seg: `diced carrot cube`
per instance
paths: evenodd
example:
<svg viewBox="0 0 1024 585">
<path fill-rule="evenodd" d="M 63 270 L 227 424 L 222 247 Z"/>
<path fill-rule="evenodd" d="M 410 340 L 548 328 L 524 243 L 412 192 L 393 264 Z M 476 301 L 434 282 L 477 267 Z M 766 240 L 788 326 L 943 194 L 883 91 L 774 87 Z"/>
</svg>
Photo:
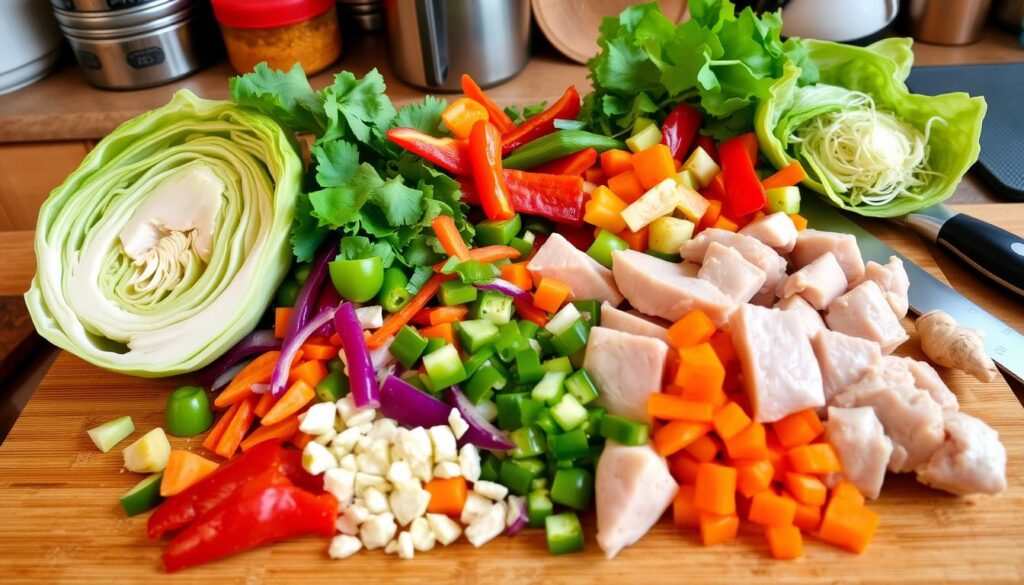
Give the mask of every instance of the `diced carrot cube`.
<svg viewBox="0 0 1024 585">
<path fill-rule="evenodd" d="M 701 463 L 691 455 L 683 450 L 668 457 L 668 463 L 670 472 L 679 484 L 686 485 L 691 485 L 695 483 L 696 479 L 698 465 Z"/>
<path fill-rule="evenodd" d="M 677 527 L 684 528 L 698 528 L 700 513 L 695 506 L 694 499 L 695 487 L 691 485 L 681 485 L 673 502 L 672 512 L 673 518 L 673 522 Z"/>
<path fill-rule="evenodd" d="M 653 438 L 654 447 L 661 456 L 668 456 L 684 448 L 700 437 L 708 433 L 712 426 L 708 423 L 681 421 L 673 421 L 655 431 Z"/>
<path fill-rule="evenodd" d="M 802 538 L 800 529 L 792 525 L 785 525 L 783 526 L 772 526 L 766 529 L 766 537 L 772 557 L 776 559 L 795 559 L 803 555 Z"/>
<path fill-rule="evenodd" d="M 771 464 L 768 460 L 761 460 L 757 461 L 749 461 L 737 462 L 735 465 L 738 473 L 737 482 L 737 490 L 743 495 L 749 497 L 766 490 L 771 486 L 774 470 Z"/>
<path fill-rule="evenodd" d="M 738 404 L 734 402 L 730 402 L 715 412 L 712 419 L 712 423 L 716 431 L 721 438 L 726 441 L 734 436 L 751 424 L 751 419 Z"/>
<path fill-rule="evenodd" d="M 748 519 L 752 522 L 766 526 L 780 526 L 792 524 L 796 511 L 796 501 L 785 496 L 777 495 L 769 490 L 766 490 L 753 495 Z"/>
<path fill-rule="evenodd" d="M 807 219 L 802 216 L 798 214 L 788 214 L 798 232 L 803 231 L 807 228 L 808 223 Z"/>
<path fill-rule="evenodd" d="M 807 504 L 803 504 L 798 502 L 796 512 L 793 521 L 794 525 L 798 527 L 805 532 L 812 533 L 818 530 L 821 520 L 821 506 L 816 506 Z"/>
<path fill-rule="evenodd" d="M 734 468 L 712 463 L 699 463 L 695 483 L 695 506 L 703 512 L 721 515 L 731 515 L 736 513 L 735 498 L 737 472 Z"/>
<path fill-rule="evenodd" d="M 678 349 L 695 346 L 709 341 L 716 331 L 715 325 L 703 310 L 697 309 L 686 314 L 668 329 L 668 338 L 671 345 Z"/>
<path fill-rule="evenodd" d="M 848 481 L 844 480 L 833 487 L 831 493 L 831 499 L 844 498 L 861 505 L 865 504 L 865 498 L 853 484 Z"/>
<path fill-rule="evenodd" d="M 811 443 L 817 437 L 823 432 L 823 426 L 815 411 L 809 408 L 792 414 L 772 424 L 773 429 L 781 445 L 787 449 Z"/>
<path fill-rule="evenodd" d="M 634 232 L 628 228 L 621 231 L 616 235 L 627 243 L 630 249 L 636 251 L 645 252 L 648 248 L 649 227 L 645 226 L 638 231 Z"/>
<path fill-rule="evenodd" d="M 632 203 L 641 197 L 646 192 L 637 174 L 633 171 L 627 171 L 608 178 L 607 185 L 610 190 L 619 198 L 626 203 Z"/>
<path fill-rule="evenodd" d="M 732 437 L 724 440 L 727 451 L 731 459 L 762 459 L 767 456 L 766 433 L 764 425 L 757 422 L 753 422 Z"/>
<path fill-rule="evenodd" d="M 713 392 L 722 388 L 726 371 L 709 343 L 702 343 L 695 346 L 679 349 L 680 363 L 676 376 L 675 383 L 684 389 L 684 393 L 689 390 L 703 394 Z"/>
<path fill-rule="evenodd" d="M 634 154 L 632 158 L 633 169 L 644 189 L 650 189 L 662 181 L 672 177 L 676 172 L 671 150 L 665 144 L 655 144 Z"/>
<path fill-rule="evenodd" d="M 820 539 L 858 554 L 864 551 L 868 544 L 872 540 L 880 519 L 876 513 L 848 498 L 840 497 L 831 500 L 825 510 L 819 530 Z"/>
<path fill-rule="evenodd" d="M 818 478 L 814 476 L 791 472 L 787 472 L 784 477 L 784 482 L 787 490 L 799 503 L 820 506 L 825 504 L 827 497 L 827 489 L 824 483 Z"/>
<path fill-rule="evenodd" d="M 648 400 L 648 414 L 651 418 L 669 420 L 684 420 L 694 422 L 711 422 L 713 409 L 711 403 L 688 400 L 684 398 L 663 393 L 656 392 L 649 395 Z"/>
<path fill-rule="evenodd" d="M 521 262 L 506 264 L 500 267 L 501 274 L 503 279 L 524 290 L 528 291 L 533 288 L 533 279 L 527 267 L 527 262 Z"/>
<path fill-rule="evenodd" d="M 706 435 L 699 438 L 685 448 L 685 451 L 701 462 L 709 462 L 714 460 L 719 451 L 719 446 L 714 438 L 709 435 Z"/>
<path fill-rule="evenodd" d="M 719 515 L 701 512 L 699 520 L 699 526 L 703 544 L 707 546 L 724 542 L 734 539 L 738 533 L 739 523 L 739 517 L 734 514 L 728 515 Z"/>
<path fill-rule="evenodd" d="M 735 349 L 732 343 L 731 335 L 727 332 L 723 331 L 716 331 L 711 337 L 709 342 L 719 359 L 723 365 L 728 365 L 736 359 L 736 354 Z"/>
<path fill-rule="evenodd" d="M 841 465 L 834 449 L 830 444 L 824 443 L 806 445 L 790 449 L 787 453 L 788 463 L 792 470 L 801 473 L 819 474 L 836 473 L 842 471 Z"/>
<path fill-rule="evenodd" d="M 544 276 L 541 279 L 534 294 L 534 306 L 544 311 L 551 313 L 557 312 L 568 298 L 571 292 L 570 288 L 567 284 L 552 278 Z"/>
<path fill-rule="evenodd" d="M 605 177 L 610 178 L 622 173 L 632 170 L 632 153 L 621 149 L 610 149 L 600 154 L 600 166 Z"/>
</svg>

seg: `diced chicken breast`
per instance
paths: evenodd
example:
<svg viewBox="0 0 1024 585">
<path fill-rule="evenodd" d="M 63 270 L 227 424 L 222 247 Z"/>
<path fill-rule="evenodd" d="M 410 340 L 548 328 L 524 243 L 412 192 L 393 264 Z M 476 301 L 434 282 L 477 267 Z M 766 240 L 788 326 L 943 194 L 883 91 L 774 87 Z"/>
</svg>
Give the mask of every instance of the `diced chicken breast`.
<svg viewBox="0 0 1024 585">
<path fill-rule="evenodd" d="M 683 262 L 679 264 L 682 275 L 695 278 L 698 276 L 699 270 L 701 266 L 700 264 L 692 262 Z"/>
<path fill-rule="evenodd" d="M 608 559 L 615 557 L 622 549 L 633 544 L 643 537 L 660 518 L 671 504 L 678 490 L 678 486 L 669 471 L 666 461 L 650 445 L 636 446 L 625 446 L 608 440 L 598 461 L 595 482 L 595 496 L 598 532 L 596 540 Z"/>
<path fill-rule="evenodd" d="M 977 494 L 997 495 L 1006 490 L 1006 451 L 996 431 L 977 418 L 960 412 L 946 412 L 944 416 L 946 438 L 944 444 L 933 454 L 928 462 L 917 469 L 917 479 L 926 485 L 962 496 Z"/>
<path fill-rule="evenodd" d="M 764 292 L 759 292 L 752 297 L 749 302 L 754 305 L 771 308 L 775 302 L 777 297 L 774 291 L 762 291 Z"/>
<path fill-rule="evenodd" d="M 697 277 L 706 280 L 733 299 L 736 304 L 746 303 L 760 290 L 764 283 L 766 277 L 764 271 L 748 261 L 738 251 L 713 241 L 709 246 Z"/>
<path fill-rule="evenodd" d="M 866 263 L 864 278 L 860 281 L 869 280 L 874 281 L 882 290 L 886 299 L 896 316 L 901 318 L 906 316 L 909 308 L 908 294 L 909 288 L 909 279 L 902 260 L 896 256 L 891 256 L 887 265 L 883 266 L 873 261 Z"/>
<path fill-rule="evenodd" d="M 849 390 L 835 397 L 834 404 L 839 407 L 853 407 L 872 406 L 887 435 L 892 440 L 893 450 L 888 463 L 889 470 L 896 472 L 909 472 L 928 461 L 934 452 L 942 445 L 944 437 L 941 407 L 925 392 L 909 386 Z"/>
<path fill-rule="evenodd" d="M 668 343 L 667 329 L 642 317 L 614 308 L 608 303 L 603 303 L 601 307 L 600 324 L 604 327 L 627 333 L 656 338 Z"/>
<path fill-rule="evenodd" d="M 934 400 L 939 403 L 944 412 L 954 412 L 959 410 L 959 405 L 957 397 L 948 387 L 934 368 L 927 362 L 907 357 L 902 358 L 914 380 L 914 386 L 929 393 Z"/>
<path fill-rule="evenodd" d="M 795 268 L 799 269 L 814 261 L 826 252 L 831 252 L 840 263 L 849 282 L 858 281 L 865 273 L 864 263 L 854 235 L 809 229 L 804 230 L 798 233 L 797 241 L 790 255 L 790 259 Z"/>
<path fill-rule="evenodd" d="M 847 385 L 842 391 L 862 391 L 877 390 L 900 386 L 915 386 L 915 380 L 909 369 L 907 362 L 897 356 L 884 356 L 865 369 L 859 379 Z"/>
<path fill-rule="evenodd" d="M 774 291 L 778 282 L 786 276 L 786 261 L 773 249 L 754 238 L 718 228 L 706 228 L 695 237 L 683 244 L 680 250 L 681 257 L 685 260 L 692 262 L 702 263 L 708 248 L 712 242 L 717 242 L 727 247 L 733 248 L 746 259 L 765 272 L 766 280 L 760 291 Z"/>
<path fill-rule="evenodd" d="M 528 265 L 529 270 L 537 274 L 559 280 L 571 288 L 570 299 L 595 299 L 610 303 L 616 307 L 624 299 L 617 289 L 611 271 L 582 251 L 576 248 L 561 235 L 554 232 L 538 250 Z"/>
<path fill-rule="evenodd" d="M 909 338 L 896 316 L 890 308 L 880 288 L 872 281 L 865 281 L 838 298 L 830 304 L 825 316 L 825 320 L 829 328 L 844 333 L 878 342 L 885 354 L 890 353 Z"/>
<path fill-rule="evenodd" d="M 742 368 L 744 382 L 757 422 L 774 422 L 792 413 L 808 408 L 822 407 L 825 403 L 821 373 L 809 340 L 797 313 L 747 304 L 741 306 L 730 319 L 731 336 Z"/>
<path fill-rule="evenodd" d="M 826 404 L 830 404 L 833 398 L 862 377 L 869 368 L 881 360 L 881 350 L 876 342 L 828 330 L 823 328 L 817 332 L 812 341 L 812 345 L 821 371 Z"/>
<path fill-rule="evenodd" d="M 831 252 L 827 252 L 817 259 L 790 275 L 782 284 L 781 298 L 787 298 L 798 294 L 806 300 L 817 310 L 824 310 L 837 298 L 845 292 L 848 285 L 844 271 L 835 257 Z"/>
<path fill-rule="evenodd" d="M 799 233 L 790 217 L 784 212 L 780 211 L 755 220 L 751 222 L 739 230 L 739 234 L 752 237 L 771 247 L 781 253 L 789 253 L 795 245 Z"/>
<path fill-rule="evenodd" d="M 877 499 L 884 481 L 887 465 L 893 450 L 892 441 L 885 435 L 883 427 L 872 407 L 843 408 L 828 407 L 828 420 L 824 423 L 826 440 L 834 447 L 839 457 L 842 468 L 841 477 L 851 482 L 866 498 Z"/>
<path fill-rule="evenodd" d="M 600 326 L 591 329 L 586 349 L 583 367 L 589 374 L 601 392 L 596 402 L 610 413 L 638 420 L 648 420 L 647 403 L 649 394 L 660 390 L 668 347 L 667 343 L 651 337 L 631 334 Z"/>
<path fill-rule="evenodd" d="M 813 338 L 819 330 L 826 329 L 826 325 L 820 313 L 798 294 L 793 296 L 779 301 L 775 304 L 775 308 L 786 311 L 792 311 L 799 315 L 800 321 L 809 338 Z"/>
<path fill-rule="evenodd" d="M 708 281 L 682 275 L 682 265 L 665 261 L 634 250 L 613 251 L 613 274 L 619 289 L 632 306 L 643 313 L 663 318 L 673 322 L 694 309 L 700 308 L 719 326 L 724 325 L 735 306 L 734 301 Z"/>
</svg>

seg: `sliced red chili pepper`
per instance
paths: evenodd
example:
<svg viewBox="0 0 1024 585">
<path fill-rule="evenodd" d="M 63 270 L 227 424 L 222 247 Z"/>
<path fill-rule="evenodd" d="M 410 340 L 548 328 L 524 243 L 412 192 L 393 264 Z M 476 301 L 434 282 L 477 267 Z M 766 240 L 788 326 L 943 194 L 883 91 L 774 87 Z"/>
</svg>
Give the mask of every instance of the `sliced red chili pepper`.
<svg viewBox="0 0 1024 585">
<path fill-rule="evenodd" d="M 471 172 L 466 142 L 448 137 L 439 138 L 431 136 L 413 128 L 400 127 L 388 130 L 386 135 L 390 141 L 408 151 L 418 155 L 448 172 L 459 175 L 467 175 Z"/>
<path fill-rule="evenodd" d="M 516 128 L 515 124 L 502 108 L 491 101 L 471 76 L 467 74 L 463 74 L 461 78 L 461 84 L 463 92 L 466 96 L 481 104 L 487 110 L 490 122 L 495 125 L 502 134 L 506 134 Z"/>
<path fill-rule="evenodd" d="M 578 226 L 583 222 L 585 200 L 582 177 L 578 176 L 543 174 L 526 171 L 504 169 L 504 175 L 513 207 L 520 212 L 544 217 L 560 223 Z M 470 181 L 460 177 L 462 200 L 470 204 L 479 205 L 480 199 L 475 185 Z"/>
<path fill-rule="evenodd" d="M 754 212 L 763 208 L 767 202 L 764 189 L 755 171 L 753 162 L 750 157 L 748 141 L 741 136 L 724 141 L 719 147 L 724 185 L 723 210 L 727 216 L 737 218 Z"/>
<path fill-rule="evenodd" d="M 514 130 L 505 135 L 503 139 L 502 154 L 504 156 L 527 143 L 554 131 L 554 119 L 575 119 L 580 111 L 580 97 L 574 86 L 570 86 L 559 100 L 543 112 L 525 121 Z"/>
<path fill-rule="evenodd" d="M 479 121 L 474 124 L 469 137 L 469 156 L 474 179 L 480 201 L 486 216 L 492 220 L 510 220 L 516 213 L 510 200 L 509 189 L 503 173 L 501 149 L 502 138 L 498 128 L 486 121 Z"/>
<path fill-rule="evenodd" d="M 292 484 L 282 472 L 276 468 L 267 470 L 247 482 L 216 507 L 209 510 L 185 528 L 171 540 L 163 557 L 164 569 L 171 572 L 212 561 L 271 543 L 306 534 L 329 536 L 334 534 L 338 503 L 336 498 L 328 493 L 315 495 Z"/>
<path fill-rule="evenodd" d="M 531 169 L 532 172 L 544 173 L 560 175 L 581 175 L 593 166 L 597 162 L 598 154 L 595 148 L 588 148 L 583 150 L 548 162 Z"/>
<path fill-rule="evenodd" d="M 147 522 L 147 535 L 154 540 L 166 533 L 180 528 L 190 523 L 199 516 L 219 505 L 253 478 L 270 469 L 278 469 L 285 478 L 301 486 L 317 491 L 322 489 L 322 483 L 301 468 L 301 452 L 286 448 L 278 441 L 268 441 L 259 444 L 243 454 L 224 463 L 204 479 L 165 501 L 152 513 Z"/>
<path fill-rule="evenodd" d="M 662 127 L 662 143 L 668 146 L 674 159 L 681 160 L 687 156 L 702 122 L 702 115 L 698 110 L 685 103 L 679 103 L 666 117 Z"/>
</svg>

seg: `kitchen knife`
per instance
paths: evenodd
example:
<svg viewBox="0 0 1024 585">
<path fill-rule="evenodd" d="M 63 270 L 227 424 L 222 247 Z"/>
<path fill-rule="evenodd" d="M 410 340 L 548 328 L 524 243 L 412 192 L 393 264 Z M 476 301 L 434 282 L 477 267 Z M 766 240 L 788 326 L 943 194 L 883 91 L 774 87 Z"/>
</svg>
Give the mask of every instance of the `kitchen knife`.
<svg viewBox="0 0 1024 585">
<path fill-rule="evenodd" d="M 848 233 L 855 236 L 865 261 L 872 260 L 881 264 L 887 263 L 890 256 L 895 255 L 903 261 L 910 281 L 909 302 L 911 310 L 918 315 L 938 308 L 949 314 L 962 326 L 982 331 L 985 335 L 984 342 L 987 353 L 1005 374 L 1024 384 L 1024 336 L 1017 332 L 934 277 L 835 209 L 813 197 L 803 199 L 800 213 L 807 218 L 810 226 L 816 229 Z"/>
<path fill-rule="evenodd" d="M 965 214 L 959 213 L 940 203 L 902 217 L 898 219 L 911 227 L 929 241 L 948 250 L 985 276 L 1019 295 L 1024 296 L 1024 238 Z"/>
</svg>

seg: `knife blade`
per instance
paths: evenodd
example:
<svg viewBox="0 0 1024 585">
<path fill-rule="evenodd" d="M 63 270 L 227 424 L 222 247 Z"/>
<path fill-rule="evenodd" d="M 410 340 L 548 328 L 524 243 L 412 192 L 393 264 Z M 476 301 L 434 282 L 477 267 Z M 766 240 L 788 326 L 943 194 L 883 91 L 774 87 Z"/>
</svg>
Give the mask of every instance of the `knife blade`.
<svg viewBox="0 0 1024 585">
<path fill-rule="evenodd" d="M 887 263 L 890 256 L 897 256 L 903 261 L 910 281 L 909 302 L 911 310 L 919 315 L 932 310 L 940 309 L 951 315 L 961 326 L 979 330 L 985 333 L 984 343 L 987 353 L 1005 374 L 1024 384 L 1024 336 L 940 281 L 835 209 L 813 197 L 801 201 L 801 213 L 815 229 L 848 233 L 855 236 L 865 261 L 872 260 L 881 264 Z"/>
</svg>

